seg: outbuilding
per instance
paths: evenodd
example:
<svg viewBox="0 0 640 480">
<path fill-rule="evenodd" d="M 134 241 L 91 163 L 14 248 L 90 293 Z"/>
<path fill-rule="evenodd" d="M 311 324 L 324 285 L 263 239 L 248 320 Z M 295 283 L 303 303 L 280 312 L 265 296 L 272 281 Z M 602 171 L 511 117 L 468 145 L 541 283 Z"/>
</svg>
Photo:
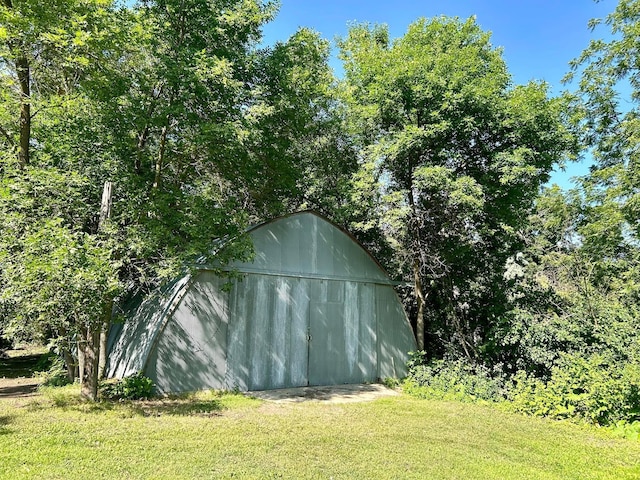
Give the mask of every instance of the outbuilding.
<svg viewBox="0 0 640 480">
<path fill-rule="evenodd" d="M 373 382 L 383 378 L 405 376 L 408 352 L 416 349 L 414 335 L 392 282 L 378 262 L 348 233 L 318 213 L 305 210 L 267 222 L 248 230 L 256 252 L 253 262 L 234 262 L 227 267 L 241 274 L 236 280 L 218 276 L 205 265 L 133 306 L 124 322 L 112 334 L 106 376 L 118 378 L 140 372 L 151 378 L 162 393 L 212 389 L 264 390 L 302 386 Z"/>
</svg>

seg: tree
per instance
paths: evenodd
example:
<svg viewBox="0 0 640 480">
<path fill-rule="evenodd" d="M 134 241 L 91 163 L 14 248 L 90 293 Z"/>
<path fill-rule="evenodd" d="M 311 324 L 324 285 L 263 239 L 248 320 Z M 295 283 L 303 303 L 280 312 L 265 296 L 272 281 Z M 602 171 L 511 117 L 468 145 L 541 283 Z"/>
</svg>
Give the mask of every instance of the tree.
<svg viewBox="0 0 640 480">
<path fill-rule="evenodd" d="M 351 142 L 343 128 L 343 110 L 336 100 L 335 79 L 328 63 L 330 50 L 328 41 L 322 39 L 316 32 L 302 28 L 289 39 L 257 52 L 254 63 L 255 67 L 254 88 L 252 92 L 247 117 L 250 135 L 248 139 L 249 156 L 244 166 L 254 173 L 243 176 L 256 182 L 245 187 L 257 216 L 268 217 L 303 208 L 313 208 L 330 214 L 338 220 L 348 201 L 348 179 L 357 166 Z"/>
<path fill-rule="evenodd" d="M 589 147 L 594 161 L 589 173 L 578 180 L 574 188 L 566 192 L 557 187 L 545 189 L 537 200 L 536 210 L 530 218 L 526 247 L 509 269 L 509 294 L 514 307 L 496 331 L 496 343 L 500 345 L 499 359 L 505 366 L 535 375 L 536 379 L 520 374 L 515 377 L 516 393 L 536 410 L 586 418 L 599 423 L 632 422 L 638 409 L 638 390 L 640 357 L 640 250 L 638 223 L 638 94 L 640 83 L 638 56 L 640 25 L 640 2 L 623 0 L 604 20 L 591 20 L 592 30 L 604 22 L 610 29 L 609 40 L 594 40 L 573 64 L 568 80 L 578 77 L 578 88 L 573 97 L 570 113 L 578 123 L 585 152 Z"/>
<path fill-rule="evenodd" d="M 59 162 L 63 154 L 55 148 L 58 139 L 46 134 L 52 123 L 62 126 L 63 113 L 74 112 L 74 120 L 82 117 L 74 109 L 88 106 L 81 95 L 81 85 L 95 65 L 100 65 L 105 51 L 101 30 L 112 11 L 111 2 L 99 0 L 61 0 L 41 2 L 6 0 L 0 7 L 0 60 L 3 66 L 0 81 L 3 87 L 0 111 L 0 129 L 3 133 L 4 154 L 0 160 L 0 169 L 2 173 L 0 206 L 3 237 L 0 243 L 3 285 L 1 298 L 3 319 L 11 333 L 32 337 L 54 337 L 72 375 L 75 362 L 71 360 L 70 339 L 78 338 L 79 354 L 86 344 L 78 334 L 94 329 L 95 319 L 88 321 L 87 314 L 95 314 L 94 301 L 103 302 L 106 296 L 115 295 L 119 285 L 112 261 L 107 261 L 110 249 L 104 246 L 104 239 L 94 236 L 96 211 L 91 208 L 90 186 L 86 172 L 78 173 L 77 166 L 63 174 Z M 82 392 L 95 398 L 96 381 L 87 389 Z M 102 305 L 96 318 L 103 318 L 110 313 Z M 86 285 L 73 282 L 82 277 Z M 64 302 L 60 295 L 69 294 Z"/>
<path fill-rule="evenodd" d="M 3 164 L 2 207 L 3 238 L 0 253 L 3 269 L 3 315 L 24 332 L 60 333 L 65 339 L 78 338 L 79 352 L 90 355 L 82 378 L 84 396 L 96 399 L 99 336 L 105 317 L 111 316 L 111 302 L 124 284 L 134 289 L 158 283 L 210 246 L 212 238 L 242 231 L 247 217 L 219 186 L 222 171 L 231 176 L 202 145 L 222 151 L 226 145 L 238 146 L 235 124 L 240 119 L 242 82 L 233 76 L 242 76 L 245 57 L 258 37 L 259 25 L 269 16 L 256 1 L 221 5 L 198 1 L 186 6 L 147 2 L 138 9 L 117 9 L 109 2 L 103 2 L 94 12 L 105 28 L 73 30 L 69 35 L 72 45 L 84 46 L 81 52 L 60 48 L 49 56 L 51 64 L 64 64 L 71 51 L 77 60 L 68 78 L 51 69 L 38 78 L 43 107 L 33 130 L 30 161 L 14 163 L 8 157 Z M 114 182 L 114 212 L 106 227 L 99 223 L 100 195 L 105 179 Z M 73 284 L 67 276 L 84 278 L 73 290 L 71 303 L 59 303 L 67 308 L 49 308 L 57 292 L 68 292 Z M 86 27 L 85 2 L 68 3 L 69 14 Z M 40 20 L 24 16 L 25 29 L 31 32 Z M 29 253 L 38 251 L 53 256 L 50 264 Z M 36 31 L 36 40 L 49 39 L 48 32 Z M 246 252 L 244 247 L 230 250 L 230 255 Z M 157 37 L 144 32 L 147 25 Z M 39 281 L 39 291 L 29 288 Z M 135 72 L 134 65 L 147 66 Z"/>
<path fill-rule="evenodd" d="M 563 100 L 548 98 L 547 86 L 536 82 L 513 87 L 500 51 L 490 44 L 490 35 L 482 31 L 472 18 L 465 21 L 442 18 L 414 22 L 403 37 L 390 42 L 386 26 L 353 25 L 340 47 L 345 69 L 345 100 L 351 109 L 352 129 L 363 150 L 363 158 L 377 174 L 383 193 L 379 208 L 383 227 L 400 256 L 405 278 L 412 282 L 417 313 L 416 330 L 419 348 L 429 347 L 431 355 L 456 350 L 471 358 L 487 352 L 491 330 L 508 307 L 503 288 L 505 264 L 523 246 L 520 234 L 537 193 L 554 164 L 575 151 L 575 142 L 563 119 Z"/>
<path fill-rule="evenodd" d="M 622 228 L 637 239 L 640 235 L 640 160 L 639 153 L 640 109 L 640 66 L 637 53 L 640 46 L 640 2 L 636 0 L 621 0 L 614 11 L 603 20 L 610 29 L 612 40 L 592 40 L 581 56 L 572 62 L 572 72 L 567 76 L 568 81 L 579 75 L 579 85 L 574 106 L 582 121 L 584 140 L 592 149 L 595 164 L 590 175 L 582 183 L 590 192 L 590 196 L 599 196 L 597 203 L 617 206 L 624 224 Z M 590 21 L 592 30 L 604 22 L 601 18 Z M 629 92 L 628 98 L 620 98 L 625 91 Z"/>
<path fill-rule="evenodd" d="M 41 106 L 40 102 L 51 93 L 72 87 L 78 75 L 87 61 L 87 39 L 92 29 L 98 26 L 104 11 L 102 7 L 110 4 L 111 0 L 55 0 L 44 2 L 33 0 L 3 0 L 0 4 L 0 63 L 2 67 L 1 82 L 3 90 L 3 108 L 0 114 L 0 128 L 1 140 L 6 150 L 15 151 L 20 165 L 24 167 L 31 162 L 31 135 L 32 121 Z"/>
<path fill-rule="evenodd" d="M 604 19 L 594 19 L 589 23 L 592 30 L 603 24 L 610 28 L 610 40 L 594 40 L 571 65 L 572 69 L 566 80 L 578 77 L 579 81 L 573 105 L 576 117 L 581 120 L 583 141 L 591 150 L 594 162 L 588 174 L 580 180 L 577 189 L 582 200 L 576 231 L 581 241 L 580 253 L 593 267 L 594 289 L 617 299 L 617 307 L 601 309 L 601 315 L 615 322 L 619 331 L 637 331 L 635 320 L 639 306 L 640 278 L 640 102 L 640 65 L 637 52 L 640 45 L 640 0 L 620 0 L 614 11 Z M 626 351 L 640 350 L 636 335 L 630 335 L 636 339 L 635 347 L 625 346 Z"/>
</svg>

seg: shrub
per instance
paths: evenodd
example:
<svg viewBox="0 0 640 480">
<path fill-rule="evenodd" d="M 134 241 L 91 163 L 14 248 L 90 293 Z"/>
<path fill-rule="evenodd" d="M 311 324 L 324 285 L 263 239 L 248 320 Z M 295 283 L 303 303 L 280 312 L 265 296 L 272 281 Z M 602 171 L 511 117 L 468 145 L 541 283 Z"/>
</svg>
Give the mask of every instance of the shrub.
<svg viewBox="0 0 640 480">
<path fill-rule="evenodd" d="M 152 396 L 154 387 L 152 380 L 142 374 L 142 372 L 138 373 L 113 382 L 103 382 L 100 389 L 101 396 L 110 399 L 120 399 L 133 400 L 150 398 Z"/>
<path fill-rule="evenodd" d="M 636 441 L 640 440 L 640 421 L 627 422 L 625 421 L 617 421 L 616 424 L 610 427 L 610 431 L 615 435 L 632 440 Z"/>
<path fill-rule="evenodd" d="M 425 364 L 423 352 L 416 352 L 410 359 L 408 364 L 409 374 L 403 385 L 404 391 L 420 398 L 428 398 L 467 401 L 499 401 L 505 399 L 503 375 L 493 375 L 486 367 L 479 365 L 473 365 L 461 360 L 450 361 L 444 360 L 438 360 Z"/>
<path fill-rule="evenodd" d="M 409 359 L 407 362 L 407 364 L 409 375 L 415 373 L 417 367 L 428 365 L 428 360 L 426 351 L 422 350 L 423 351 L 413 351 L 409 352 Z"/>
<path fill-rule="evenodd" d="M 563 356 L 552 370 L 550 380 L 546 382 L 521 372 L 513 378 L 513 385 L 509 393 L 512 408 L 516 411 L 536 415 L 560 419 L 569 418 L 577 418 L 600 425 L 612 425 L 618 422 L 633 422 L 640 419 L 640 364 L 631 362 L 617 363 L 599 354 L 595 354 L 585 358 L 575 354 Z"/>
<path fill-rule="evenodd" d="M 34 375 L 43 377 L 42 386 L 59 387 L 71 383 L 68 377 L 65 364 L 61 357 L 58 356 L 53 353 L 47 353 L 41 357 L 35 367 Z"/>
</svg>

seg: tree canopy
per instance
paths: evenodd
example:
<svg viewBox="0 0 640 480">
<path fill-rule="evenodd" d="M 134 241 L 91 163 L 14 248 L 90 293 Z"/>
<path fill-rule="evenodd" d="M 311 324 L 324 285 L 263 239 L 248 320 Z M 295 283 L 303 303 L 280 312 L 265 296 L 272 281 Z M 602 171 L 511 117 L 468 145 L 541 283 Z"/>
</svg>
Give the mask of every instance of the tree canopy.
<svg viewBox="0 0 640 480">
<path fill-rule="evenodd" d="M 355 25 L 340 45 L 345 66 L 344 98 L 350 107 L 352 129 L 362 149 L 365 161 L 371 163 L 382 186 L 380 224 L 402 255 L 403 275 L 413 282 L 417 307 L 417 333 L 420 347 L 428 345 L 428 350 L 460 349 L 466 356 L 475 357 L 487 346 L 492 328 L 507 306 L 502 278 L 507 260 L 522 248 L 521 232 L 540 186 L 547 181 L 553 165 L 576 153 L 574 140 L 564 121 L 562 99 L 549 99 L 546 84 L 536 83 L 514 87 L 499 49 L 492 47 L 489 34 L 482 31 L 473 18 L 463 21 L 444 17 L 414 22 L 403 37 L 390 42 L 386 26 Z M 422 340 L 425 331 L 428 342 Z"/>
</svg>

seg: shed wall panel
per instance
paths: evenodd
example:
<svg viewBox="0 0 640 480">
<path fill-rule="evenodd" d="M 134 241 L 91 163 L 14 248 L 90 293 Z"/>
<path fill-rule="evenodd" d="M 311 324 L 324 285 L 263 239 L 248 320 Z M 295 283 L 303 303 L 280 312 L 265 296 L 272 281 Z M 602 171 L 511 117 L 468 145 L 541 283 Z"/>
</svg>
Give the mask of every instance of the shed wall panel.
<svg viewBox="0 0 640 480">
<path fill-rule="evenodd" d="M 312 385 L 358 383 L 377 380 L 376 326 L 375 291 L 374 285 L 355 282 L 317 281 L 318 288 L 311 289 L 315 292 L 314 300 L 310 305 L 310 325 L 311 337 L 309 355 L 309 382 Z"/>
<path fill-rule="evenodd" d="M 359 366 L 363 381 L 373 381 L 378 379 L 377 360 L 377 328 L 378 318 L 375 297 L 376 287 L 372 284 L 359 284 L 359 293 L 358 298 L 360 318 L 359 351 L 358 350 Z"/>
<path fill-rule="evenodd" d="M 379 377 L 383 379 L 388 377 L 401 378 L 407 375 L 406 362 L 408 358 L 408 352 L 416 350 L 416 342 L 411 328 L 395 291 L 389 286 L 376 285 L 376 304 L 378 320 L 378 367 Z"/>
<path fill-rule="evenodd" d="M 230 304 L 231 320 L 228 331 L 227 362 L 227 373 L 225 381 L 227 388 L 245 391 L 249 389 L 249 363 L 248 359 L 249 345 L 248 330 L 247 321 L 249 309 L 249 303 L 247 298 L 249 294 L 250 288 L 247 282 L 243 281 L 236 281 L 230 295 Z"/>
<path fill-rule="evenodd" d="M 292 286 L 290 327 L 291 328 L 290 343 L 290 363 L 289 386 L 303 386 L 308 384 L 308 360 L 309 308 L 310 303 L 309 294 L 309 280 L 303 279 L 291 279 Z"/>
<path fill-rule="evenodd" d="M 237 308 L 233 313 L 229 331 L 229 368 L 227 383 L 254 390 L 281 388 L 306 385 L 308 358 L 307 342 L 309 302 L 308 281 L 304 279 L 253 274 L 248 274 L 242 281 L 235 284 Z"/>
<path fill-rule="evenodd" d="M 225 388 L 227 333 L 229 318 L 229 295 L 221 289 L 222 281 L 208 272 L 204 272 L 196 278 L 166 324 L 150 354 L 145 371 L 148 376 L 153 379 L 159 392 L 174 392 L 189 391 L 207 388 L 218 389 Z"/>
<path fill-rule="evenodd" d="M 280 273 L 326 277 L 337 277 L 355 280 L 375 280 L 386 283 L 389 279 L 372 258 L 347 234 L 330 223 L 312 214 L 284 217 L 257 227 L 251 234 L 256 255 L 252 262 L 233 262 L 232 266 L 248 271 Z"/>
<path fill-rule="evenodd" d="M 106 370 L 107 377 L 114 378 L 122 378 L 139 372 L 144 369 L 145 363 L 163 324 L 171 313 L 174 302 L 179 302 L 181 295 L 186 291 L 191 277 L 185 276 L 148 296 L 143 302 L 134 298 L 125 308 L 126 321 L 118 329 L 118 336 L 111 341 L 110 353 Z"/>
</svg>

